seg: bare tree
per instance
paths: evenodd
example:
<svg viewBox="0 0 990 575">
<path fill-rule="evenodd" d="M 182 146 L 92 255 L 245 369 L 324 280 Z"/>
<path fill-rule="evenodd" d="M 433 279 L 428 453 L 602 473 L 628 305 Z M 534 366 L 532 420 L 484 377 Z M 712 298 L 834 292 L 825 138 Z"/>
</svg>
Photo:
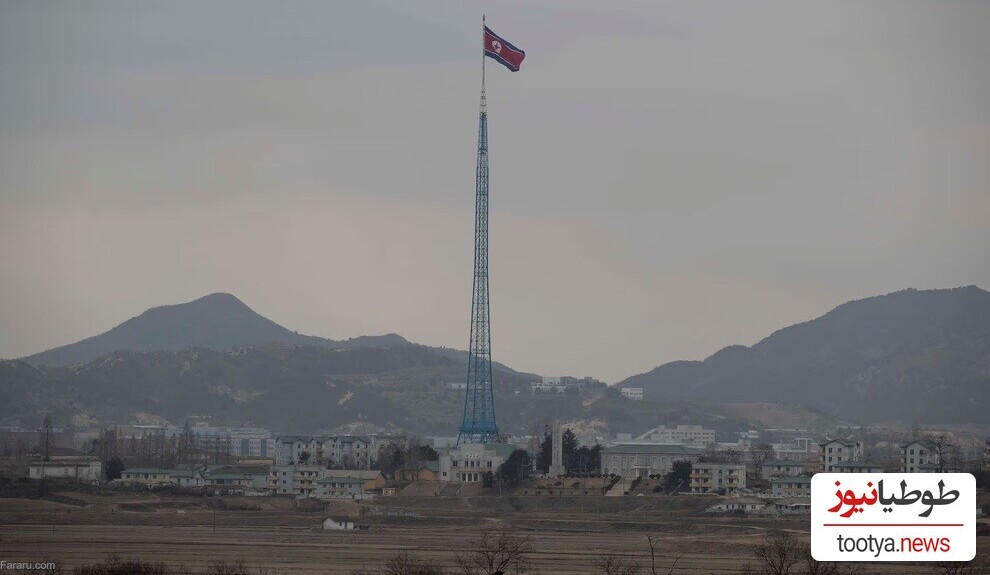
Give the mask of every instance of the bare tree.
<svg viewBox="0 0 990 575">
<path fill-rule="evenodd" d="M 406 552 L 400 552 L 386 560 L 382 573 L 385 575 L 444 575 L 444 569 L 437 565 L 430 563 L 411 554 Z"/>
<path fill-rule="evenodd" d="M 840 575 L 861 575 L 865 573 L 865 569 L 863 565 L 858 563 L 843 563 L 839 565 L 839 570 L 836 572 Z"/>
<path fill-rule="evenodd" d="M 45 461 L 50 460 L 54 447 L 54 439 L 53 434 L 52 419 L 50 414 L 46 414 L 41 432 L 41 450 Z"/>
<path fill-rule="evenodd" d="M 647 535 L 647 539 L 650 550 L 650 571 L 652 575 L 658 575 L 656 563 L 658 546 L 659 548 L 660 539 L 659 535 Z M 665 575 L 670 575 L 682 556 L 678 556 L 673 562 Z"/>
<path fill-rule="evenodd" d="M 754 467 L 755 475 L 758 480 L 763 479 L 762 474 L 762 469 L 765 463 L 769 461 L 773 458 L 773 447 L 765 443 L 763 444 L 755 445 L 750 447 L 749 452 L 750 459 Z"/>
<path fill-rule="evenodd" d="M 839 564 L 834 562 L 825 562 L 819 561 L 813 557 L 809 548 L 804 548 L 803 555 L 803 562 L 806 575 L 839 575 Z"/>
<path fill-rule="evenodd" d="M 935 562 L 936 573 L 939 575 L 968 575 L 971 573 L 976 573 L 974 562 Z"/>
<path fill-rule="evenodd" d="M 467 550 L 457 557 L 457 564 L 463 575 L 519 575 L 529 572 L 528 555 L 532 549 L 531 539 L 517 534 L 504 527 L 500 529 L 490 528 L 483 529 L 479 537 L 469 540 L 465 546 Z"/>
<path fill-rule="evenodd" d="M 766 542 L 757 547 L 754 553 L 761 571 L 765 575 L 789 575 L 792 569 L 800 560 L 802 556 L 802 549 L 797 539 L 788 532 L 776 530 L 769 533 Z"/>
<path fill-rule="evenodd" d="M 641 565 L 619 555 L 612 553 L 606 553 L 596 558 L 593 562 L 593 566 L 599 575 L 638 575 L 641 570 Z"/>
<path fill-rule="evenodd" d="M 930 451 L 934 458 L 939 472 L 945 471 L 945 468 L 952 466 L 957 462 L 959 450 L 952 436 L 944 433 L 937 433 L 939 434 L 930 435 L 921 441 Z"/>
</svg>

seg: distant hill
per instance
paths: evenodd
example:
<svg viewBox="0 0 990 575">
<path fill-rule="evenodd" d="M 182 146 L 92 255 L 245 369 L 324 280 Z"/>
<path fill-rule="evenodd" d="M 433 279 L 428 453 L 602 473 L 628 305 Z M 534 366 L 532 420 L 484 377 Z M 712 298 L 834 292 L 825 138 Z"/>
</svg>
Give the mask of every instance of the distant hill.
<svg viewBox="0 0 990 575">
<path fill-rule="evenodd" d="M 104 333 L 67 345 L 44 351 L 22 359 L 28 363 L 37 366 L 61 366 L 84 363 L 117 350 L 150 351 L 169 351 L 200 348 L 222 351 L 238 347 L 271 343 L 339 349 L 358 347 L 389 347 L 410 344 L 400 335 L 366 336 L 344 341 L 337 341 L 295 333 L 260 315 L 231 294 L 215 293 L 187 303 L 152 308 Z"/>
<path fill-rule="evenodd" d="M 380 425 L 450 432 L 457 427 L 437 428 L 463 406 L 463 393 L 448 388 L 448 381 L 463 381 L 467 364 L 441 355 L 424 346 L 329 348 L 268 344 L 223 351 L 192 349 L 176 351 L 117 351 L 85 364 L 58 368 L 36 368 L 20 360 L 0 361 L 0 422 L 16 420 L 36 425 L 45 411 L 51 411 L 56 421 L 67 422 L 76 419 L 122 422 L 169 420 L 179 424 L 189 417 L 206 414 L 230 425 L 252 423 L 287 432 L 307 432 L 363 421 Z M 419 407 L 402 399 L 418 392 L 438 404 L 440 399 L 450 404 L 446 418 L 440 417 L 432 406 Z M 497 367 L 495 376 L 502 386 L 523 386 L 532 377 Z"/>
<path fill-rule="evenodd" d="M 910 290 L 849 302 L 814 320 L 781 329 L 750 348 L 738 345 L 724 348 L 703 361 L 678 361 L 662 365 L 647 373 L 633 376 L 618 384 L 622 387 L 643 387 L 646 399 L 679 399 L 704 398 L 721 401 L 797 403 L 843 417 L 871 421 L 896 421 L 928 423 L 988 423 L 990 410 L 990 293 L 973 286 L 953 289 L 924 291 Z"/>
<path fill-rule="evenodd" d="M 414 344 L 398 335 L 365 336 L 339 341 L 295 333 L 255 312 L 231 294 L 216 293 L 188 303 L 152 308 L 103 334 L 17 360 L 0 360 L 0 423 L 13 422 L 35 425 L 51 410 L 57 421 L 102 421 L 125 422 L 167 420 L 179 422 L 194 415 L 209 415 L 230 425 L 251 422 L 281 431 L 304 432 L 363 422 L 438 433 L 453 433 L 463 406 L 463 392 L 451 389 L 446 383 L 465 381 L 467 351 Z M 496 362 L 493 366 L 500 390 L 522 390 L 540 376 L 516 371 Z"/>
</svg>

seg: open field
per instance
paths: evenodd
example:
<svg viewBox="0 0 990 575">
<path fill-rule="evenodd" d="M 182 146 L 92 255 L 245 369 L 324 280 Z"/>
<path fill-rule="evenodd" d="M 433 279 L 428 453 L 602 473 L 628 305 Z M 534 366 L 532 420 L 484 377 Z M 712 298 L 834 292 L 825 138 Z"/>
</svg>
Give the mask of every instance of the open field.
<svg viewBox="0 0 990 575">
<path fill-rule="evenodd" d="M 762 541 L 768 529 L 785 528 L 806 537 L 805 520 L 777 521 L 758 518 L 722 518 L 686 515 L 687 509 L 698 505 L 697 498 L 585 498 L 581 501 L 545 498 L 392 498 L 371 504 L 342 503 L 308 510 L 297 508 L 295 500 L 282 498 L 168 498 L 145 495 L 98 496 L 62 493 L 76 504 L 42 500 L 0 499 L 0 559 L 11 561 L 41 561 L 53 559 L 70 566 L 102 560 L 110 553 L 205 569 L 213 561 L 242 559 L 250 565 L 270 568 L 281 574 L 347 574 L 356 567 L 379 565 L 382 559 L 397 551 L 411 550 L 451 566 L 465 539 L 476 535 L 482 526 L 508 525 L 533 539 L 532 565 L 539 574 L 593 574 L 593 559 L 607 551 L 647 559 L 646 533 L 659 533 L 663 538 L 658 565 L 668 566 L 680 556 L 674 573 L 739 574 L 752 560 L 752 547 Z M 372 528 L 367 531 L 323 531 L 319 526 L 325 516 L 349 517 Z M 867 567 L 865 573 L 935 573 L 928 565 L 887 564 Z M 985 562 L 990 537 L 982 536 L 977 544 Z"/>
</svg>

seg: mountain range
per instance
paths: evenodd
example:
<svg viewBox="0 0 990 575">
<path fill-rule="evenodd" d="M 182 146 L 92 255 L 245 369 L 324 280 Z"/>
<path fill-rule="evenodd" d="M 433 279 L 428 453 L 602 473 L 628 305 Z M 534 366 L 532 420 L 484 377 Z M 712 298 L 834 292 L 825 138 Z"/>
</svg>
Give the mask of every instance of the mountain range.
<svg viewBox="0 0 990 575">
<path fill-rule="evenodd" d="M 423 433 L 454 434 L 463 404 L 463 393 L 448 384 L 465 380 L 467 352 L 419 345 L 393 334 L 338 341 L 298 334 L 260 315 L 231 294 L 213 294 L 188 303 L 153 308 L 100 335 L 18 360 L 0 360 L 0 423 L 35 424 L 47 411 L 63 422 L 181 421 L 194 415 L 208 415 L 228 425 L 256 424 L 284 432 L 306 432 L 362 423 Z M 730 346 L 701 361 L 676 361 L 624 380 L 617 387 L 643 387 L 646 402 L 633 402 L 612 391 L 597 399 L 577 394 L 531 395 L 528 384 L 539 377 L 495 364 L 496 404 L 500 423 L 506 431 L 525 433 L 546 417 L 594 422 L 610 431 L 635 432 L 660 423 L 703 423 L 723 430 L 748 429 L 740 404 L 750 402 L 786 405 L 804 421 L 822 425 L 842 419 L 875 422 L 988 424 L 990 408 L 990 293 L 972 286 L 946 290 L 906 290 L 843 304 L 819 318 L 779 330 L 751 347 Z"/>
<path fill-rule="evenodd" d="M 619 387 L 642 387 L 646 399 L 662 398 L 671 399 L 707 398 L 729 401 L 797 403 L 842 416 L 868 422 L 897 420 L 908 423 L 964 422 L 990 424 L 990 293 L 972 286 L 952 289 L 920 291 L 911 289 L 845 303 L 816 319 L 781 329 L 751 347 L 737 345 L 724 348 L 702 361 L 675 361 L 621 381 Z"/>
<path fill-rule="evenodd" d="M 343 341 L 335 341 L 323 338 L 298 334 L 257 313 L 233 295 L 225 293 L 215 293 L 187 303 L 152 308 L 104 333 L 70 344 L 28 356 L 24 360 L 32 365 L 62 366 L 87 362 L 109 353 L 121 350 L 144 351 L 179 350 L 194 348 L 203 348 L 221 351 L 239 347 L 272 343 L 333 349 L 345 349 L 359 347 L 390 347 L 410 344 L 399 335 L 365 336 Z"/>
</svg>

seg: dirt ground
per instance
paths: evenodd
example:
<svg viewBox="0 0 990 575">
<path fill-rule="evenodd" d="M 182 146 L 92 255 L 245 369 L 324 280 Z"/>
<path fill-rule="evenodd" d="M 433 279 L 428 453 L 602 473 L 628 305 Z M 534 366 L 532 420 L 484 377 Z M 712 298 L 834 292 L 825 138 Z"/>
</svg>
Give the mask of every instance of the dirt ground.
<svg viewBox="0 0 990 575">
<path fill-rule="evenodd" d="M 242 559 L 251 566 L 268 568 L 279 574 L 347 574 L 359 567 L 378 567 L 384 558 L 398 551 L 411 551 L 452 566 L 460 549 L 485 526 L 507 525 L 532 538 L 534 571 L 545 575 L 592 574 L 594 559 L 608 552 L 648 561 L 647 533 L 662 535 L 657 572 L 665 573 L 676 559 L 675 574 L 736 574 L 753 564 L 752 551 L 770 529 L 783 528 L 807 538 L 807 521 L 697 516 L 694 498 L 577 498 L 573 499 L 480 497 L 474 498 L 389 498 L 366 504 L 303 505 L 287 498 L 169 498 L 150 495 L 100 496 L 65 493 L 71 503 L 22 499 L 0 499 L 0 560 L 30 562 L 56 560 L 71 566 L 103 560 L 110 553 L 202 569 L 214 561 Z M 864 573 L 935 573 L 931 566 L 902 564 L 866 565 Z M 348 519 L 369 526 L 368 531 L 324 531 L 319 527 L 326 516 Z M 980 536 L 977 545 L 983 561 L 990 550 L 990 536 Z"/>
</svg>

